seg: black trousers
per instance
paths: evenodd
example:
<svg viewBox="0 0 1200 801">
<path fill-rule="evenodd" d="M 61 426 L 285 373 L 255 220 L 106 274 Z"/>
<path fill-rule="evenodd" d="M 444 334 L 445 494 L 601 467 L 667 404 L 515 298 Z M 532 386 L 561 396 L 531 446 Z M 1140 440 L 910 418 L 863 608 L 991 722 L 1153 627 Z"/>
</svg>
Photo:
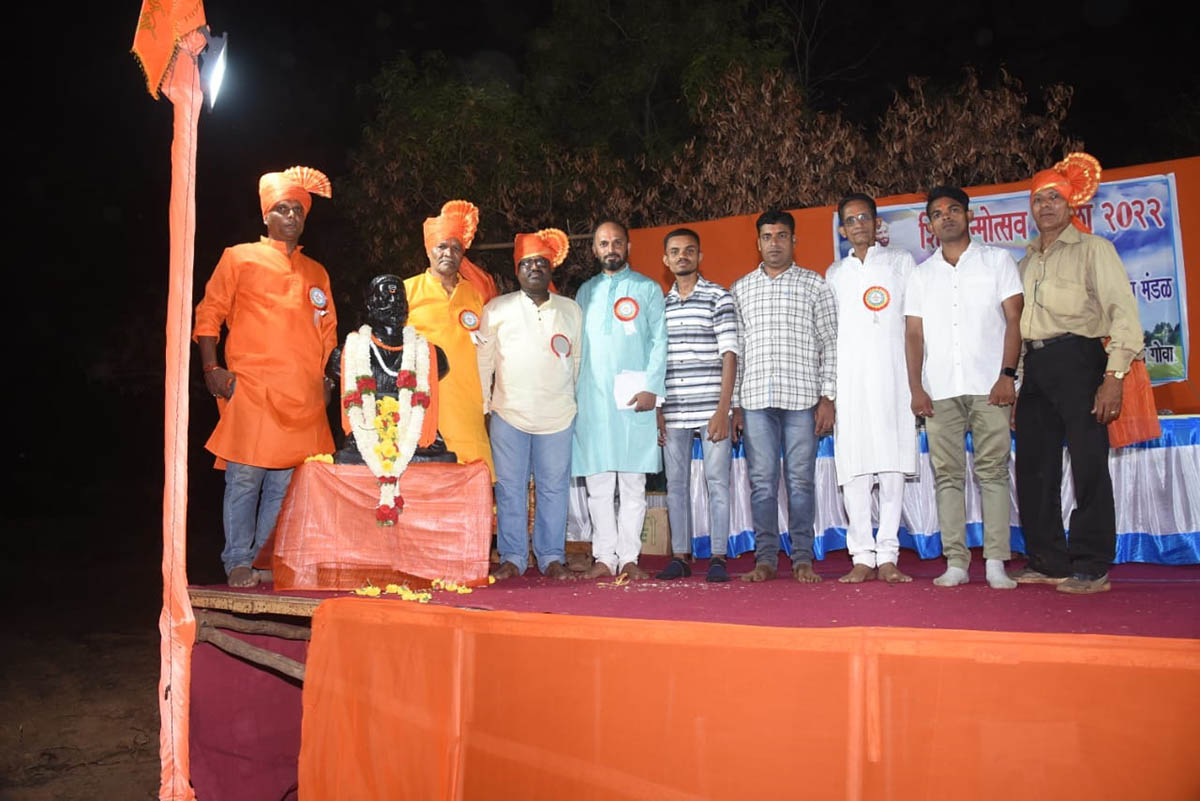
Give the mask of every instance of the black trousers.
<svg viewBox="0 0 1200 801">
<path fill-rule="evenodd" d="M 1024 359 L 1024 373 L 1016 414 L 1016 478 L 1018 503 L 1030 567 L 1056 578 L 1074 573 L 1099 574 L 1108 571 L 1115 554 L 1116 540 L 1114 498 L 1108 463 L 1109 444 L 1107 429 L 1091 412 L 1097 387 L 1103 381 L 1107 358 L 1100 340 L 1074 337 L 1037 349 L 1027 348 Z M 1069 520 L 1070 539 L 1065 536 L 1061 517 L 1062 444 L 1066 438 L 1077 506 Z"/>
</svg>

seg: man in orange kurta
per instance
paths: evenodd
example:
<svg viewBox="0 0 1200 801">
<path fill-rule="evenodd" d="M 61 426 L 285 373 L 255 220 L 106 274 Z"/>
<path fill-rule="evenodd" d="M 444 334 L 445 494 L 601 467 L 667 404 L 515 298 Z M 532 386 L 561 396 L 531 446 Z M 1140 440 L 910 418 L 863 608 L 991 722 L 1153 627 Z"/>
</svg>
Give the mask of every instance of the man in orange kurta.
<svg viewBox="0 0 1200 801">
<path fill-rule="evenodd" d="M 430 265 L 426 271 L 404 281 L 409 305 L 409 324 L 445 352 L 450 366 L 449 373 L 442 379 L 438 425 L 447 446 L 464 463 L 483 458 L 494 476 L 490 446 L 484 420 L 482 391 L 476 361 L 475 342 L 482 315 L 483 305 L 495 295 L 495 285 L 488 275 L 463 257 L 473 240 L 478 221 L 478 209 L 468 201 L 456 201 L 445 203 L 438 217 L 427 219 L 424 224 L 424 241 Z"/>
<path fill-rule="evenodd" d="M 336 320 L 328 276 L 321 264 L 302 254 L 298 243 L 311 203 L 311 191 L 330 197 L 329 179 L 315 169 L 295 167 L 281 173 L 268 173 L 259 180 L 260 203 L 268 235 L 255 242 L 226 248 L 196 309 L 194 339 L 199 344 L 206 387 L 217 400 L 221 418 L 206 445 L 226 471 L 223 519 L 226 540 L 222 560 L 230 586 L 255 586 L 261 577 L 250 565 L 272 530 L 294 467 L 312 454 L 332 452 L 333 443 L 326 417 L 324 366 L 336 343 Z M 228 326 L 224 369 L 217 360 L 217 344 L 222 324 Z"/>
</svg>

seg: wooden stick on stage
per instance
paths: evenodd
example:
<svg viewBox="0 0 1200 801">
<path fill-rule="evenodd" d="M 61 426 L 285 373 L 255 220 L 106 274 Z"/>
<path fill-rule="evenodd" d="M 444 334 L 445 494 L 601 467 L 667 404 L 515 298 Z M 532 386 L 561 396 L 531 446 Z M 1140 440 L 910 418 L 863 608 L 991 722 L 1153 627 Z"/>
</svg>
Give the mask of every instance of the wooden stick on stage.
<svg viewBox="0 0 1200 801">
<path fill-rule="evenodd" d="M 201 625 L 196 632 L 196 642 L 207 642 L 224 651 L 254 664 L 272 669 L 297 680 L 303 682 L 305 677 L 305 664 L 263 648 L 256 646 L 234 637 L 209 625 Z"/>
<path fill-rule="evenodd" d="M 301 626 L 273 621 L 246 620 L 235 616 L 209 610 L 201 610 L 196 615 L 199 625 L 203 627 L 227 629 L 243 633 L 260 634 L 294 640 L 311 640 L 311 627 Z"/>
</svg>

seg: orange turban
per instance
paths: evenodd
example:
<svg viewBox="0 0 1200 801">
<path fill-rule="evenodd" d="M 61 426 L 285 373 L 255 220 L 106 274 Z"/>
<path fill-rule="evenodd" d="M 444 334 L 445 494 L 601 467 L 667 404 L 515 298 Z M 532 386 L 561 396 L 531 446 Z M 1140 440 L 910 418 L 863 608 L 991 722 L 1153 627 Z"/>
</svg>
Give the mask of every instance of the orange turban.
<svg viewBox="0 0 1200 801">
<path fill-rule="evenodd" d="M 467 200 L 452 200 L 444 204 L 438 216 L 425 219 L 423 226 L 424 245 L 427 253 L 442 242 L 452 238 L 458 239 L 465 250 L 470 248 L 478 226 L 479 216 L 478 208 Z M 494 279 L 464 256 L 459 267 L 460 275 L 477 289 L 486 303 L 496 296 L 497 292 Z"/>
<path fill-rule="evenodd" d="M 563 263 L 569 251 L 569 241 L 567 235 L 559 229 L 550 228 L 541 230 L 531 234 L 517 234 L 514 241 L 514 264 L 518 265 L 523 259 L 539 256 L 545 257 L 550 263 L 552 268 L 556 268 Z"/>
<path fill-rule="evenodd" d="M 260 204 L 264 215 L 278 202 L 285 199 L 298 201 L 302 206 L 307 217 L 311 205 L 311 192 L 327 198 L 331 198 L 331 185 L 327 176 L 318 170 L 309 167 L 295 166 L 281 172 L 268 173 L 261 176 L 259 183 Z"/>
<path fill-rule="evenodd" d="M 1097 159 L 1086 153 L 1077 152 L 1069 154 L 1051 169 L 1040 171 L 1033 176 L 1031 187 L 1031 197 L 1046 189 L 1054 189 L 1067 200 L 1069 206 L 1074 209 L 1084 205 L 1093 197 L 1100 184 L 1101 166 Z M 1073 215 L 1071 222 L 1080 230 L 1086 233 L 1091 233 L 1077 215 Z"/>
</svg>

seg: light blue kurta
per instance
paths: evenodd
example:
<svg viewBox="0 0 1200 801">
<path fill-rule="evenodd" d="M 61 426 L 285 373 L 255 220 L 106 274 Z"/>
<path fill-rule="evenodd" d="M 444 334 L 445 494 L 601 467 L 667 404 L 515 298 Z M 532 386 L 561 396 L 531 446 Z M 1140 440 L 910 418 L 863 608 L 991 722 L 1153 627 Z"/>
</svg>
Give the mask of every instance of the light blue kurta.
<svg viewBox="0 0 1200 801">
<path fill-rule="evenodd" d="M 618 411 L 613 392 L 615 376 L 623 370 L 647 372 L 645 389 L 661 398 L 665 396 L 665 381 L 667 340 L 662 289 L 655 281 L 631 270 L 627 265 L 613 276 L 603 272 L 584 283 L 575 298 L 583 310 L 582 362 L 576 388 L 578 409 L 573 441 L 572 476 L 585 476 L 610 471 L 655 473 L 661 470 L 661 453 L 657 443 L 656 412 Z M 632 298 L 640 308 L 631 322 L 632 332 L 628 334 L 626 323 L 616 317 L 615 305 L 623 298 Z"/>
</svg>

